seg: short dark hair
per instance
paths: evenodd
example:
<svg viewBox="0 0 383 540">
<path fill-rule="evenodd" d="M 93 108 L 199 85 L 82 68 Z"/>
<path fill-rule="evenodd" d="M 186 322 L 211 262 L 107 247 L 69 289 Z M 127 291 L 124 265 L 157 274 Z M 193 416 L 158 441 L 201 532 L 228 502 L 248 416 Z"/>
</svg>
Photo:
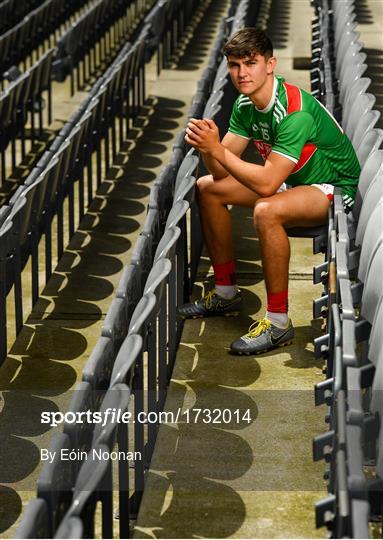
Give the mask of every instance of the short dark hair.
<svg viewBox="0 0 383 540">
<path fill-rule="evenodd" d="M 242 58 L 247 56 L 262 55 L 267 59 L 273 56 L 273 46 L 270 39 L 263 30 L 253 27 L 246 27 L 236 32 L 227 42 L 224 46 L 223 51 L 225 56 L 233 56 L 238 58 Z"/>
</svg>

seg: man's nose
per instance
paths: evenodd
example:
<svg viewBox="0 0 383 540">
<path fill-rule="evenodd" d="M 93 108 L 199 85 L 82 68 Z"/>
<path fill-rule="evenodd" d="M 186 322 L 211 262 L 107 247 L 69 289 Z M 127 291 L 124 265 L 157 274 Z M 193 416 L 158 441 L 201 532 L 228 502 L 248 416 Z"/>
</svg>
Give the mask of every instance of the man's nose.
<svg viewBox="0 0 383 540">
<path fill-rule="evenodd" d="M 241 64 L 239 67 L 239 77 L 242 77 L 246 76 L 246 68 L 245 66 Z"/>
</svg>

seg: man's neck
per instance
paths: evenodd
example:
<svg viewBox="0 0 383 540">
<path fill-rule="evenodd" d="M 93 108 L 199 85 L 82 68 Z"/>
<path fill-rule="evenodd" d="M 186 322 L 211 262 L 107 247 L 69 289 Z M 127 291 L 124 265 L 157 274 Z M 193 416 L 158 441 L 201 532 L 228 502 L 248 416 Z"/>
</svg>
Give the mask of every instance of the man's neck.
<svg viewBox="0 0 383 540">
<path fill-rule="evenodd" d="M 251 100 L 254 104 L 258 110 L 263 111 L 261 110 L 267 109 L 270 104 L 270 102 L 273 98 L 274 90 L 274 84 L 275 78 L 274 74 L 270 74 L 272 75 L 268 76 L 263 86 L 253 95 L 249 96 Z"/>
</svg>

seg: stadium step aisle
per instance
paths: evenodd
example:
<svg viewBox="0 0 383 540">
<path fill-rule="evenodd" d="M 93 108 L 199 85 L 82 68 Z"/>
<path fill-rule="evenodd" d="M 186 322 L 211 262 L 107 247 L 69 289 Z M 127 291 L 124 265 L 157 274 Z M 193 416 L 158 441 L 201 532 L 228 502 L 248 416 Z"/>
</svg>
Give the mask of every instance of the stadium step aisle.
<svg viewBox="0 0 383 540">
<path fill-rule="evenodd" d="M 43 293 L 19 335 L 0 372 L 2 396 L 0 472 L 0 531 L 2 537 L 11 538 L 16 530 L 23 507 L 35 496 L 36 482 L 40 469 L 40 448 L 48 448 L 54 431 L 41 424 L 40 415 L 42 411 L 67 410 L 74 386 L 81 378 L 81 371 L 100 334 L 103 319 L 110 305 L 123 268 L 130 260 L 131 251 L 145 217 L 150 186 L 161 168 L 168 162 L 175 137 L 184 125 L 195 89 L 208 58 L 208 50 L 215 38 L 216 27 L 228 4 L 227 0 L 215 0 L 204 5 L 205 13 L 198 12 L 208 28 L 201 41 L 201 34 L 189 32 L 190 43 L 185 48 L 173 69 L 164 69 L 158 78 L 156 72 L 156 56 L 147 67 L 147 103 L 132 134 L 134 139 L 127 142 L 103 184 Z M 67 100 L 63 103 L 62 117 L 66 119 L 74 102 Z"/>
<path fill-rule="evenodd" d="M 312 439 L 320 426 L 325 427 L 323 416 L 314 406 L 313 388 L 315 383 L 323 379 L 322 364 L 314 359 L 313 339 L 321 334 L 320 325 L 312 321 L 312 301 L 318 294 L 318 287 L 312 284 L 312 266 L 323 261 L 323 255 L 312 256 L 312 240 L 291 238 L 292 253 L 290 267 L 290 307 L 296 335 L 293 345 L 258 356 L 238 357 L 228 355 L 229 343 L 245 333 L 253 320 L 264 315 L 266 297 L 260 263 L 259 245 L 254 233 L 251 211 L 233 208 L 238 282 L 244 293 L 244 312 L 237 318 L 215 318 L 186 321 L 165 408 L 176 416 L 179 410 L 185 413 L 173 425 L 171 416 L 161 425 L 135 531 L 135 538 L 223 538 L 312 538 L 325 536 L 324 530 L 315 530 L 314 503 L 326 494 L 322 468 L 312 459 Z M 281 2 L 273 0 L 266 28 L 276 46 L 275 53 L 278 59 L 277 73 L 283 75 L 288 81 L 309 90 L 309 71 L 293 69 L 295 59 L 310 57 L 310 21 L 313 15 L 309 4 L 300 0 Z M 206 275 L 212 271 L 205 253 L 201 261 L 193 298 L 198 298 L 206 289 Z"/>
</svg>

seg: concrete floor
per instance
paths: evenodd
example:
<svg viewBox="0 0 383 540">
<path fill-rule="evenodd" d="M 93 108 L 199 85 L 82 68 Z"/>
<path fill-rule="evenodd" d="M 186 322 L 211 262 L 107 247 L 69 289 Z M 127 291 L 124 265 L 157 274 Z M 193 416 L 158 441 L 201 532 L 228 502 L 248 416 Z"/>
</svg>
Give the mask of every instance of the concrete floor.
<svg viewBox="0 0 383 540">
<path fill-rule="evenodd" d="M 317 323 L 311 323 L 311 300 L 320 294 L 321 288 L 311 285 L 311 268 L 323 258 L 312 256 L 311 242 L 297 239 L 292 241 L 292 257 L 290 271 L 290 305 L 297 336 L 293 345 L 262 356 L 239 358 L 229 356 L 226 349 L 231 341 L 245 332 L 253 319 L 263 314 L 265 297 L 258 247 L 249 214 L 235 208 L 233 215 L 235 226 L 239 283 L 245 295 L 245 310 L 239 318 L 188 322 L 185 327 L 167 402 L 167 410 L 190 407 L 249 410 L 250 421 L 231 422 L 227 425 L 182 423 L 161 426 L 135 535 L 141 538 L 223 537 L 254 538 L 325 537 L 325 531 L 315 531 L 313 504 L 324 495 L 323 464 L 313 464 L 311 453 L 311 438 L 326 429 L 323 421 L 324 411 L 313 406 L 313 385 L 322 378 L 321 365 L 314 361 L 312 340 L 321 333 Z M 35 494 L 35 484 L 40 470 L 39 449 L 48 446 L 54 430 L 47 430 L 39 423 L 42 410 L 65 410 L 82 369 L 100 334 L 103 319 L 111 302 L 124 265 L 129 262 L 131 250 L 143 222 L 150 185 L 171 154 L 171 144 L 184 122 L 198 80 L 205 66 L 215 27 L 227 4 L 226 0 L 213 0 L 201 26 L 194 31 L 195 36 L 176 69 L 164 70 L 157 79 L 154 60 L 147 70 L 149 99 L 140 123 L 121 152 L 18 338 L 0 372 L 2 398 L 0 421 L 2 440 L 0 447 L 0 535 L 5 538 L 13 537 L 23 507 Z M 268 22 L 268 30 L 276 45 L 278 72 L 292 82 L 309 89 L 308 72 L 293 69 L 292 58 L 309 56 L 309 40 L 311 9 L 308 1 L 292 0 L 281 2 L 274 0 Z M 364 5 L 363 39 L 371 51 L 372 69 L 381 63 L 381 1 L 368 0 Z M 55 126 L 59 127 L 85 95 L 79 93 L 70 99 L 67 85 L 55 85 Z M 194 293 L 198 297 L 206 283 L 210 262 L 203 256 Z M 378 73 L 373 82 L 381 103 L 381 77 Z"/>
<path fill-rule="evenodd" d="M 322 366 L 313 357 L 313 339 L 320 334 L 319 324 L 312 322 L 312 300 L 321 294 L 321 288 L 312 285 L 312 266 L 323 261 L 323 255 L 312 256 L 312 241 L 293 238 L 290 271 L 290 304 L 296 335 L 293 345 L 254 357 L 233 357 L 228 354 L 229 343 L 247 331 L 252 321 L 265 313 L 265 295 L 258 243 L 254 233 L 251 211 L 234 208 L 232 212 L 235 234 L 234 241 L 238 282 L 244 294 L 245 308 L 239 318 L 216 318 L 186 322 L 165 410 L 175 411 L 195 408 L 249 411 L 251 421 L 231 421 L 228 425 L 185 422 L 161 426 L 135 532 L 135 538 L 304 538 L 325 537 L 325 530 L 315 530 L 313 503 L 325 495 L 323 464 L 313 463 L 311 446 L 313 437 L 326 429 L 323 410 L 314 408 L 313 385 L 322 379 Z M 293 69 L 293 58 L 310 56 L 310 20 L 313 14 L 309 2 L 291 1 L 272 4 L 267 29 L 275 45 L 275 54 L 278 59 L 277 72 L 289 81 L 309 90 L 309 72 Z M 199 297 L 209 284 L 206 277 L 211 269 L 206 254 L 201 261 L 194 297 Z"/>
</svg>

